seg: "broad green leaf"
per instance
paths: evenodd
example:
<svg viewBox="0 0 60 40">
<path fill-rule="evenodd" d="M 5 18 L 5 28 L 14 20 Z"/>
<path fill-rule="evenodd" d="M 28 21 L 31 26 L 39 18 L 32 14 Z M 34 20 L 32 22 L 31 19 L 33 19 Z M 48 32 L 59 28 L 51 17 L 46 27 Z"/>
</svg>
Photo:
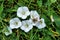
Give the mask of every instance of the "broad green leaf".
<svg viewBox="0 0 60 40">
<path fill-rule="evenodd" d="M 45 16 L 47 15 L 42 14 L 41 17 L 42 18 L 44 18 L 46 25 L 50 25 L 50 21 L 49 17 Z"/>
<path fill-rule="evenodd" d="M 42 0 L 38 1 L 37 2 L 38 6 L 41 7 L 42 5 Z"/>
<path fill-rule="evenodd" d="M 56 24 L 59 29 L 60 27 L 60 16 L 54 15 L 54 19 Z"/>
<path fill-rule="evenodd" d="M 55 3 L 57 0 L 50 0 L 51 3 Z"/>
<path fill-rule="evenodd" d="M 54 19 L 56 26 L 56 30 L 59 34 L 60 36 L 60 16 L 54 15 Z"/>
<path fill-rule="evenodd" d="M 56 32 L 57 30 L 59 37 L 60 35 L 60 29 L 58 28 L 56 28 Z"/>
<path fill-rule="evenodd" d="M 60 5 L 59 3 L 57 7 L 59 10 L 60 12 Z"/>
</svg>

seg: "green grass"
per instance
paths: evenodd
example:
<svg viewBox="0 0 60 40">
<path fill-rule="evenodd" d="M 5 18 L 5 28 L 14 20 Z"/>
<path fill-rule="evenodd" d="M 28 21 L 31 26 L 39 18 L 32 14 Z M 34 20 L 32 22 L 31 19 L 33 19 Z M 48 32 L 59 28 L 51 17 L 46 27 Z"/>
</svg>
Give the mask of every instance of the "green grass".
<svg viewBox="0 0 60 40">
<path fill-rule="evenodd" d="M 0 0 L 0 40 L 60 40 L 60 0 L 55 0 L 57 1 L 53 0 L 54 1 L 48 0 Z M 27 33 L 26 33 L 20 29 L 16 29 L 12 30 L 13 32 L 11 35 L 7 36 L 6 37 L 3 31 L 9 24 L 10 19 L 15 18 L 13 17 L 17 17 L 16 13 L 19 6 L 20 7 L 21 6 L 26 6 L 30 9 L 28 10 L 34 10 L 38 11 L 38 12 L 40 16 L 40 17 L 45 19 L 46 27 L 42 29 L 39 29 L 35 27 L 30 31 Z M 51 22 L 50 16 L 53 15 L 53 17 L 55 21 L 53 22 Z"/>
</svg>

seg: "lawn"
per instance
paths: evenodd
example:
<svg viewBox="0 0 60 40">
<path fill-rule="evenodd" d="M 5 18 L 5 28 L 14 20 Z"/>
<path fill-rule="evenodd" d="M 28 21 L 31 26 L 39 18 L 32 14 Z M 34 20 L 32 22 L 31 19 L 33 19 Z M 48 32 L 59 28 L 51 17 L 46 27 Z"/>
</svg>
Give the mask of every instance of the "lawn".
<svg viewBox="0 0 60 40">
<path fill-rule="evenodd" d="M 60 40 L 60 0 L 0 0 L 0 40 Z M 26 32 L 22 30 L 19 28 L 10 29 L 12 30 L 12 33 L 7 36 L 6 37 L 5 30 L 7 32 L 8 31 L 7 27 L 11 27 L 9 26 L 10 24 L 10 20 L 16 17 L 17 19 L 18 17 L 21 21 L 26 20 L 27 20 L 31 17 L 29 16 L 25 19 L 23 19 L 17 16 L 17 11 L 19 7 L 25 7 L 23 6 L 28 7 L 29 11 L 33 10 L 37 11 L 40 17 L 41 18 L 39 19 L 44 18 L 44 21 L 46 25 L 44 28 L 40 28 L 40 29 L 35 26 L 32 26 L 34 27 L 30 30 L 28 31 L 30 32 Z M 23 17 L 23 16 L 22 15 L 22 17 Z M 28 25 L 27 24 L 27 26 L 28 26 Z"/>
</svg>

